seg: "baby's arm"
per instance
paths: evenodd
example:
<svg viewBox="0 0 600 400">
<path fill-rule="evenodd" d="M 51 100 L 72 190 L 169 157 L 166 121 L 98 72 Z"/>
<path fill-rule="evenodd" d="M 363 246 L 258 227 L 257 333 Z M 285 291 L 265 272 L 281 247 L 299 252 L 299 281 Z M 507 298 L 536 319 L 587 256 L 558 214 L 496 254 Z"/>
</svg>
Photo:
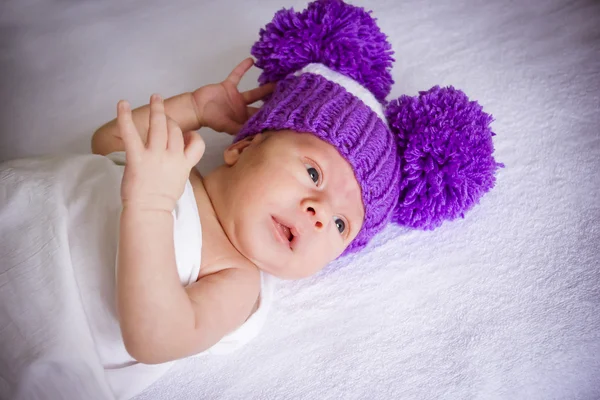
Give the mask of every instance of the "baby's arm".
<svg viewBox="0 0 600 400">
<path fill-rule="evenodd" d="M 223 82 L 204 86 L 191 93 L 184 93 L 167 99 L 164 103 L 166 115 L 177 123 L 183 132 L 198 130 L 205 126 L 219 132 L 225 132 L 231 134 L 237 134 L 249 117 L 259 109 L 249 105 L 261 99 L 273 91 L 274 84 L 268 84 L 243 92 L 239 92 L 238 85 L 246 72 L 253 66 L 253 58 L 247 58 L 238 65 L 234 69 Z M 116 119 L 107 123 L 96 131 L 92 139 L 92 153 L 106 155 L 112 152 L 125 150 Z M 145 144 L 148 128 L 149 106 L 147 105 L 133 110 L 133 121 Z"/>
<path fill-rule="evenodd" d="M 227 260 L 221 260 L 229 266 L 217 273 L 204 277 L 194 284 L 184 288 L 179 281 L 174 251 L 172 210 L 182 193 L 191 169 L 200 159 L 203 148 L 201 137 L 194 132 L 201 125 L 223 132 L 234 134 L 257 108 L 249 106 L 271 92 L 274 85 L 266 85 L 240 93 L 237 87 L 244 74 L 252 65 L 252 59 L 246 59 L 239 64 L 223 82 L 202 87 L 191 94 L 182 94 L 164 102 L 154 99 L 151 103 L 132 112 L 126 103 L 120 103 L 117 120 L 102 127 L 94 136 L 94 153 L 105 154 L 118 150 L 126 150 L 126 163 L 121 190 L 123 205 L 120 224 L 119 253 L 117 277 L 117 307 L 122 335 L 127 349 L 134 358 L 145 363 L 160 363 L 195 354 L 211 347 L 227 334 L 244 323 L 253 310 L 259 295 L 260 279 L 259 271 L 253 265 L 249 268 Z"/>
<path fill-rule="evenodd" d="M 260 287 L 260 276 L 257 269 L 232 267 L 204 277 L 188 287 L 182 287 L 177 272 L 173 242 L 173 220 L 170 213 L 157 211 L 125 209 L 121 221 L 121 234 L 119 246 L 119 266 L 117 278 L 118 313 L 124 343 L 130 355 L 139 361 L 148 364 L 161 363 L 186 357 L 207 350 L 228 334 L 244 323 L 251 313 L 259 295 Z"/>
<path fill-rule="evenodd" d="M 164 106 L 166 115 L 177 123 L 183 132 L 197 130 L 201 128 L 201 124 L 193 94 L 188 92 L 169 98 L 164 101 Z M 117 125 L 117 118 L 100 127 L 94 134 L 91 141 L 92 152 L 95 154 L 106 155 L 116 151 L 124 151 L 125 149 L 121 135 Z M 143 142 L 146 143 L 149 124 L 150 105 L 146 105 L 132 111 L 132 118 Z"/>
<path fill-rule="evenodd" d="M 145 144 L 140 137 L 127 104 L 121 101 L 118 110 L 118 126 L 125 145 L 127 158 L 121 190 L 123 209 L 121 214 L 117 279 L 117 307 L 122 335 L 127 350 L 137 360 L 146 363 L 160 363 L 195 354 L 209 348 L 247 319 L 259 295 L 260 286 L 258 269 L 232 264 L 229 268 L 203 278 L 187 288 L 182 287 L 178 277 L 173 240 L 173 218 L 171 213 L 183 191 L 190 170 L 201 158 L 204 146 L 200 136 L 194 133 L 184 136 L 173 120 L 168 120 L 164 112 L 163 102 L 154 96 L 150 104 L 150 127 Z"/>
</svg>

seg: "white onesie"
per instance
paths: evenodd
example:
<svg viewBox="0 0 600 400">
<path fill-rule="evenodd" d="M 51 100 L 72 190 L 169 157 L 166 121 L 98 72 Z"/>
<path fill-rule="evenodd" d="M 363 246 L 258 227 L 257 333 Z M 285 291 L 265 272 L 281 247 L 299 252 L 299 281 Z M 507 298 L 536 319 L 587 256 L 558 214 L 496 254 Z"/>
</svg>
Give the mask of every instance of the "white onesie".
<svg viewBox="0 0 600 400">
<path fill-rule="evenodd" d="M 0 398 L 49 398 L 128 399 L 138 394 L 162 376 L 174 364 L 145 365 L 133 360 L 124 348 L 117 319 L 115 299 L 115 272 L 120 206 L 120 183 L 123 171 L 124 153 L 113 153 L 107 157 L 88 155 L 17 160 L 0 164 Z M 194 283 L 199 273 L 202 237 L 200 221 L 192 187 L 188 181 L 174 211 L 174 241 L 178 273 L 183 286 Z M 240 327 L 203 354 L 220 354 L 234 351 L 256 336 L 264 324 L 272 296 L 273 278 L 263 274 L 259 309 Z"/>
</svg>

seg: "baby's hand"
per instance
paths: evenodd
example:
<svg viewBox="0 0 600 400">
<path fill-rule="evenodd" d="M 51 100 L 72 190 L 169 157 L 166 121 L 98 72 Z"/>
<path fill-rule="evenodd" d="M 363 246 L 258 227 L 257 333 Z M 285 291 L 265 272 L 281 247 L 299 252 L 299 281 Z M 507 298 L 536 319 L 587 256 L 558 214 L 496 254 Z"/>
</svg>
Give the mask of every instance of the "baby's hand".
<svg viewBox="0 0 600 400">
<path fill-rule="evenodd" d="M 262 99 L 273 91 L 275 84 L 271 83 L 243 92 L 239 92 L 238 86 L 245 73 L 253 66 L 253 58 L 247 58 L 238 65 L 223 82 L 204 86 L 194 91 L 192 95 L 195 103 L 196 113 L 200 126 L 206 126 L 218 132 L 225 132 L 233 135 L 237 134 L 249 118 L 259 110 L 256 108 L 249 105 Z"/>
<path fill-rule="evenodd" d="M 183 134 L 176 122 L 166 116 L 162 98 L 158 95 L 152 95 L 150 102 L 150 110 L 148 138 L 145 146 L 133 122 L 130 105 L 124 100 L 118 103 L 117 118 L 118 128 L 123 141 L 126 153 L 126 164 L 121 187 L 121 195 L 124 208 L 133 207 L 140 209 L 172 212 L 178 199 L 182 195 L 191 170 L 198 162 L 204 153 L 205 145 L 203 139 L 195 132 L 187 132 Z"/>
</svg>

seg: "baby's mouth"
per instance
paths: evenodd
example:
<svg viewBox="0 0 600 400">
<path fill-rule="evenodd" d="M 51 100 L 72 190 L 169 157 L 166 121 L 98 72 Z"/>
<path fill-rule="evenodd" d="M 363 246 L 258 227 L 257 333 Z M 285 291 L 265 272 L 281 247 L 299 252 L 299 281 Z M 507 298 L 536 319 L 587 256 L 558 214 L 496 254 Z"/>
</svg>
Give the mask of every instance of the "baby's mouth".
<svg viewBox="0 0 600 400">
<path fill-rule="evenodd" d="M 272 217 L 273 221 L 275 224 L 276 228 L 279 232 L 281 235 L 281 239 L 287 239 L 288 242 L 291 242 L 293 240 L 294 236 L 292 232 L 291 228 L 283 224 L 274 217 Z"/>
</svg>

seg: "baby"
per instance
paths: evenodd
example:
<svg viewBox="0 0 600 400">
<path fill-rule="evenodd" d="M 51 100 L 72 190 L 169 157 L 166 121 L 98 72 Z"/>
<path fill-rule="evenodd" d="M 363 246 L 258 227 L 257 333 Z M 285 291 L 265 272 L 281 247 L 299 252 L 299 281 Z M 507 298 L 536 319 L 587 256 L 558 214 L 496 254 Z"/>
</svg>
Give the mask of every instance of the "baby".
<svg viewBox="0 0 600 400">
<path fill-rule="evenodd" d="M 2 217 L 1 322 L 0 396 L 31 398 L 43 375 L 54 388 L 73 380 L 72 371 L 81 371 L 91 388 L 85 391 L 101 398 L 131 398 L 152 383 L 176 360 L 199 354 L 229 352 L 248 342 L 261 329 L 270 303 L 273 278 L 298 279 L 314 274 L 341 255 L 361 249 L 390 222 L 427 230 L 464 214 L 493 186 L 495 169 L 490 116 L 457 89 L 436 87 L 413 98 L 405 96 L 388 104 L 385 99 L 391 89 L 392 49 L 368 12 L 337 0 L 318 0 L 303 11 L 281 10 L 262 32 L 252 51 L 262 72 L 259 88 L 240 93 L 236 87 L 254 60 L 244 59 L 224 81 L 167 99 L 154 94 L 148 105 L 132 110 L 126 101 L 118 102 L 117 118 L 100 128 L 92 137 L 92 155 L 11 161 L 0 168 Z M 236 135 L 232 144 L 224 151 L 224 164 L 203 177 L 193 168 L 202 158 L 205 143 L 195 131 L 203 127 Z M 250 105 L 264 99 L 261 109 Z"/>
<path fill-rule="evenodd" d="M 273 89 L 270 85 L 240 94 L 235 87 L 252 64 L 252 59 L 245 59 L 222 84 L 207 86 L 163 101 L 157 94 L 153 96 L 148 106 L 131 111 L 127 102 L 119 102 L 117 119 L 95 132 L 92 152 L 104 155 L 124 150 L 127 158 L 121 189 L 123 209 L 121 215 L 117 283 L 117 304 L 125 346 L 133 357 L 144 363 L 159 363 L 188 356 L 209 349 L 225 335 L 241 325 L 259 307 L 260 271 L 286 279 L 298 279 L 314 274 L 343 253 L 360 231 L 364 217 L 360 188 L 349 165 L 333 146 L 309 134 L 300 134 L 291 130 L 263 131 L 236 142 L 224 151 L 224 165 L 202 178 L 193 167 L 199 162 L 204 150 L 204 143 L 195 130 L 204 126 L 224 130 L 230 125 L 235 131 L 236 119 L 243 120 L 249 111 L 246 105 L 262 98 Z M 174 247 L 170 240 L 173 235 L 172 212 L 189 178 L 202 226 L 202 253 L 200 271 L 194 283 L 183 288 L 178 280 Z"/>
</svg>

